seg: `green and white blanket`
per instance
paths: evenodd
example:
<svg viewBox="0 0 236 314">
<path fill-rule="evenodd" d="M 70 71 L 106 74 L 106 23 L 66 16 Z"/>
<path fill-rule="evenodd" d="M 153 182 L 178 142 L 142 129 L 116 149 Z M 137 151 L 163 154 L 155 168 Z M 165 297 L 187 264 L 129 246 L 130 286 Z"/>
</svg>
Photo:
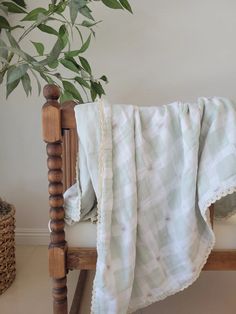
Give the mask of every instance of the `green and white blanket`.
<svg viewBox="0 0 236 314">
<path fill-rule="evenodd" d="M 236 207 L 236 170 L 236 105 L 224 98 L 199 98 L 196 104 L 191 104 L 176 102 L 165 106 L 151 107 L 137 107 L 130 105 L 110 105 L 103 101 L 76 106 L 75 110 L 83 164 L 78 175 L 78 191 L 74 213 L 70 219 L 76 221 L 90 213 L 84 204 L 90 199 L 89 209 L 93 208 L 93 192 L 85 192 L 89 188 L 94 190 L 98 200 L 97 245 L 98 256 L 96 273 L 93 290 L 92 313 L 99 314 L 127 314 L 186 288 L 196 280 L 214 244 L 214 235 L 208 220 L 208 206 L 216 202 L 215 211 L 217 216 L 222 217 L 232 214 Z M 82 172 L 87 174 L 87 178 L 79 179 Z"/>
</svg>

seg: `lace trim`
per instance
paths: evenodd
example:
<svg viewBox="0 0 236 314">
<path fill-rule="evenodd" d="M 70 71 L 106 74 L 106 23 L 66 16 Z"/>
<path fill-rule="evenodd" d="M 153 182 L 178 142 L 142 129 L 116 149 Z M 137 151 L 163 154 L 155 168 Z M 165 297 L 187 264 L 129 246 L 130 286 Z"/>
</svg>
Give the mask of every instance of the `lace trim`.
<svg viewBox="0 0 236 314">
<path fill-rule="evenodd" d="M 215 203 L 217 201 L 226 196 L 235 192 L 236 192 L 236 188 L 235 183 L 233 186 L 227 187 L 223 187 L 215 194 L 204 203 L 203 208 L 207 208 L 211 206 L 210 205 Z M 230 216 L 232 212 L 230 212 L 229 214 Z M 221 216 L 224 217 L 226 216 Z"/>
<path fill-rule="evenodd" d="M 98 163 L 98 171 L 99 175 L 98 180 L 98 189 L 97 210 L 97 239 L 98 239 L 102 238 L 100 236 L 102 232 L 102 227 L 103 223 L 105 220 L 104 213 L 102 213 L 101 208 L 101 204 L 103 188 L 104 170 L 104 149 L 105 143 L 104 145 L 105 137 L 105 122 L 104 105 L 100 97 L 97 101 L 98 108 L 99 114 L 100 136 L 99 158 Z M 97 307 L 95 302 L 97 293 L 97 289 L 96 274 L 93 283 L 92 291 L 91 310 L 91 314 L 98 312 L 96 311 Z M 97 242 L 97 251 L 99 255 L 100 251 L 101 253 L 102 247 L 99 240 Z"/>
<path fill-rule="evenodd" d="M 81 192 L 80 177 L 79 160 L 79 151 L 77 152 L 76 165 L 76 176 L 77 190 L 78 194 L 79 202 L 77 210 L 77 214 L 75 216 L 78 220 L 76 221 L 79 221 L 81 216 L 81 199 L 82 197 Z"/>
</svg>

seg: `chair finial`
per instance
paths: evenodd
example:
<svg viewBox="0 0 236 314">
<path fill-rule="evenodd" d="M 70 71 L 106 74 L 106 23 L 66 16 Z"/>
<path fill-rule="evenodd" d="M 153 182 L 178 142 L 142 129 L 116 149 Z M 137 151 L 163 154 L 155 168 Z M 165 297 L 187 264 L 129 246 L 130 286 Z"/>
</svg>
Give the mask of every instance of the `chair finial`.
<svg viewBox="0 0 236 314">
<path fill-rule="evenodd" d="M 47 101 L 50 100 L 57 100 L 60 96 L 60 91 L 59 87 L 53 84 L 48 84 L 44 86 L 43 90 L 43 94 Z"/>
</svg>

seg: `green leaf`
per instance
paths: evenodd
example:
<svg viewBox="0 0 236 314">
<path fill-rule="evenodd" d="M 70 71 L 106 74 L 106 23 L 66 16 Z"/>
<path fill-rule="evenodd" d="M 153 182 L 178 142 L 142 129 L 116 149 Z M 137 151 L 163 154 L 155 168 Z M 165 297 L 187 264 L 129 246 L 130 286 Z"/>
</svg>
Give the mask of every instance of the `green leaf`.
<svg viewBox="0 0 236 314">
<path fill-rule="evenodd" d="M 62 43 L 62 49 L 64 49 L 67 44 L 69 40 L 69 35 L 66 27 L 64 24 L 60 26 L 59 31 L 59 38 L 61 39 Z"/>
<path fill-rule="evenodd" d="M 83 102 L 82 98 L 80 94 L 73 84 L 67 81 L 62 81 L 63 87 L 65 90 L 65 91 L 70 93 L 74 98 L 78 100 L 82 103 Z"/>
<path fill-rule="evenodd" d="M 77 68 L 80 72 L 82 70 L 82 68 L 76 61 L 73 57 L 70 57 L 66 56 L 66 60 L 68 60 L 72 62 L 73 62 L 73 63 Z"/>
<path fill-rule="evenodd" d="M 38 25 L 38 27 L 41 31 L 46 33 L 51 34 L 58 36 L 58 32 L 53 28 L 45 24 L 42 24 Z"/>
<path fill-rule="evenodd" d="M 75 79 L 80 85 L 85 87 L 89 89 L 90 89 L 90 86 L 83 78 L 79 77 L 75 77 Z"/>
<path fill-rule="evenodd" d="M 24 0 L 12 0 L 13 2 L 20 6 L 24 8 L 26 8 L 26 4 Z"/>
<path fill-rule="evenodd" d="M 44 68 L 41 63 L 34 58 L 29 55 L 20 49 L 20 46 L 19 48 L 15 47 L 8 47 L 8 50 L 19 56 L 24 60 L 29 63 L 34 67 L 41 68 L 42 71 L 45 70 L 45 66 Z"/>
<path fill-rule="evenodd" d="M 116 0 L 102 0 L 103 3 L 108 7 L 114 9 L 123 9 L 122 5 Z"/>
<path fill-rule="evenodd" d="M 61 93 L 60 99 L 60 103 L 62 103 L 66 101 L 74 99 L 73 98 L 73 97 L 69 92 L 65 91 L 66 92 Z"/>
<path fill-rule="evenodd" d="M 3 5 L 7 7 L 9 12 L 14 13 L 27 13 L 26 11 L 14 3 L 10 2 L 2 2 Z"/>
<path fill-rule="evenodd" d="M 29 12 L 22 20 L 23 21 L 36 21 L 38 17 L 39 13 L 47 14 L 47 10 L 45 8 L 39 7 Z"/>
<path fill-rule="evenodd" d="M 54 12 L 61 13 L 65 10 L 68 5 L 67 1 L 63 1 L 65 0 L 61 1 L 60 1 L 56 7 L 54 8 Z M 56 3 L 57 1 L 55 0 L 51 0 L 54 1 Z"/>
<path fill-rule="evenodd" d="M 40 62 L 41 65 L 51 64 L 55 62 L 58 58 L 61 52 L 65 47 L 68 41 L 68 33 L 66 28 L 65 25 L 62 25 L 59 30 L 59 36 L 48 57 Z"/>
<path fill-rule="evenodd" d="M 79 57 L 81 64 L 84 70 L 90 74 L 91 76 L 91 68 L 88 62 L 85 58 L 81 57 Z"/>
<path fill-rule="evenodd" d="M 47 76 L 48 80 L 48 83 L 51 84 L 55 84 L 55 83 L 52 79 L 51 77 Z"/>
<path fill-rule="evenodd" d="M 94 19 L 90 12 L 92 11 L 86 6 L 84 7 L 79 9 L 79 12 L 84 16 L 94 21 Z"/>
<path fill-rule="evenodd" d="M 79 53 L 83 53 L 84 52 L 88 49 L 91 39 L 91 33 L 88 38 L 84 43 L 81 48 L 80 47 Z"/>
<path fill-rule="evenodd" d="M 8 82 L 6 85 L 7 93 L 6 97 L 8 98 L 8 97 L 11 93 L 18 85 L 20 81 L 20 79 L 16 80 L 13 82 L 9 84 Z"/>
<path fill-rule="evenodd" d="M 89 28 L 94 26 L 97 25 L 97 24 L 103 22 L 101 20 L 96 22 L 92 22 L 85 20 L 81 23 L 81 26 L 88 27 Z"/>
<path fill-rule="evenodd" d="M 102 80 L 107 83 L 108 83 L 108 80 L 106 76 L 104 75 L 100 77 L 100 80 Z"/>
<path fill-rule="evenodd" d="M 80 9 L 81 9 L 86 6 L 87 1 L 85 0 L 70 0 L 69 5 L 70 12 L 70 16 L 72 24 L 74 24 L 78 14 L 79 10 Z"/>
<path fill-rule="evenodd" d="M 95 90 L 91 87 L 90 93 L 91 95 L 92 100 L 95 101 L 97 94 Z"/>
<path fill-rule="evenodd" d="M 42 63 L 41 65 L 36 59 L 32 57 L 28 54 L 23 51 L 22 50 L 15 39 L 9 31 L 6 31 L 6 34 L 10 43 L 12 47 L 9 48 L 9 50 L 16 54 L 26 61 L 30 63 L 35 67 L 39 66 L 42 67 Z"/>
<path fill-rule="evenodd" d="M 21 50 L 18 43 L 17 42 L 13 36 L 9 31 L 6 31 L 6 34 L 8 38 L 9 42 L 10 43 L 12 47 L 17 48 L 20 50 Z"/>
<path fill-rule="evenodd" d="M 59 63 L 56 59 L 55 61 L 47 65 L 51 68 L 54 69 L 56 69 L 58 67 Z"/>
<path fill-rule="evenodd" d="M 95 39 L 95 31 L 92 29 L 90 29 L 92 34 L 93 34 L 93 35 Z"/>
<path fill-rule="evenodd" d="M 128 1 L 126 0 L 119 0 L 123 7 L 131 13 L 133 13 L 132 10 L 132 9 Z"/>
<path fill-rule="evenodd" d="M 8 22 L 5 17 L 1 16 L 0 17 L 0 29 L 10 29 L 11 28 L 9 23 Z"/>
<path fill-rule="evenodd" d="M 40 56 L 42 56 L 44 53 L 44 45 L 42 43 L 36 42 L 31 41 L 37 51 Z"/>
<path fill-rule="evenodd" d="M 44 73 L 40 72 L 39 71 L 40 76 L 48 83 L 49 83 L 48 78 Z"/>
<path fill-rule="evenodd" d="M 78 32 L 82 43 L 84 43 L 83 36 L 79 28 L 77 26 L 74 28 L 76 28 Z"/>
<path fill-rule="evenodd" d="M 32 90 L 30 77 L 29 77 L 28 73 L 25 73 L 22 77 L 21 79 L 23 87 L 27 96 L 30 94 L 31 94 Z"/>
<path fill-rule="evenodd" d="M 52 83 L 53 85 L 53 80 L 48 76 L 41 72 L 39 72 L 40 76 L 48 83 L 51 84 Z"/>
<path fill-rule="evenodd" d="M 55 4 L 54 3 L 50 3 L 49 2 L 48 9 L 50 13 L 55 11 Z M 51 0 L 51 2 L 52 2 L 55 0 Z"/>
<path fill-rule="evenodd" d="M 8 55 L 8 50 L 6 45 L 4 41 L 0 38 L 0 57 L 6 59 L 7 59 Z"/>
<path fill-rule="evenodd" d="M 79 73 L 79 70 L 74 63 L 69 60 L 65 60 L 64 59 L 60 60 L 60 63 L 66 68 L 74 72 Z"/>
<path fill-rule="evenodd" d="M 13 66 L 10 67 L 7 73 L 7 84 L 10 84 L 19 79 L 26 73 L 29 67 L 27 64 L 22 64 L 17 67 Z"/>
<path fill-rule="evenodd" d="M 65 58 L 75 57 L 79 55 L 80 51 L 81 50 L 73 50 L 71 51 L 65 52 Z"/>
<path fill-rule="evenodd" d="M 47 58 L 41 61 L 41 63 L 42 65 L 51 64 L 55 62 L 58 58 L 63 48 L 63 44 L 61 40 L 62 39 L 58 39 L 52 49 Z"/>
<path fill-rule="evenodd" d="M 91 88 L 94 89 L 95 92 L 100 96 L 104 94 L 105 96 L 105 92 L 100 82 L 95 82 L 91 81 Z"/>
</svg>

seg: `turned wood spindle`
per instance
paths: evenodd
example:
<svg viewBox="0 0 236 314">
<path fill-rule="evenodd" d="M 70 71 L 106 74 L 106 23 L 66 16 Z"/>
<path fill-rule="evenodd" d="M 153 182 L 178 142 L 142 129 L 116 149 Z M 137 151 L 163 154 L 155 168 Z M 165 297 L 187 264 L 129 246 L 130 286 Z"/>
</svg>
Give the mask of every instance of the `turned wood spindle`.
<svg viewBox="0 0 236 314">
<path fill-rule="evenodd" d="M 61 109 L 58 100 L 60 93 L 58 86 L 48 84 L 44 88 L 44 95 L 46 99 L 46 102 L 43 107 L 42 112 L 43 134 L 44 141 L 48 144 L 46 149 L 48 157 L 47 161 L 49 186 L 48 186 L 50 210 L 49 214 L 51 219 L 50 224 L 51 230 L 50 235 L 51 242 L 49 246 L 49 273 L 52 278 L 53 286 L 52 292 L 53 296 L 53 310 L 54 314 L 68 314 L 67 305 L 66 262 L 67 245 L 65 239 L 65 235 L 64 228 L 65 224 L 64 219 L 64 210 L 63 205 L 64 201 L 63 196 L 63 191 L 62 152 L 61 115 Z"/>
</svg>

